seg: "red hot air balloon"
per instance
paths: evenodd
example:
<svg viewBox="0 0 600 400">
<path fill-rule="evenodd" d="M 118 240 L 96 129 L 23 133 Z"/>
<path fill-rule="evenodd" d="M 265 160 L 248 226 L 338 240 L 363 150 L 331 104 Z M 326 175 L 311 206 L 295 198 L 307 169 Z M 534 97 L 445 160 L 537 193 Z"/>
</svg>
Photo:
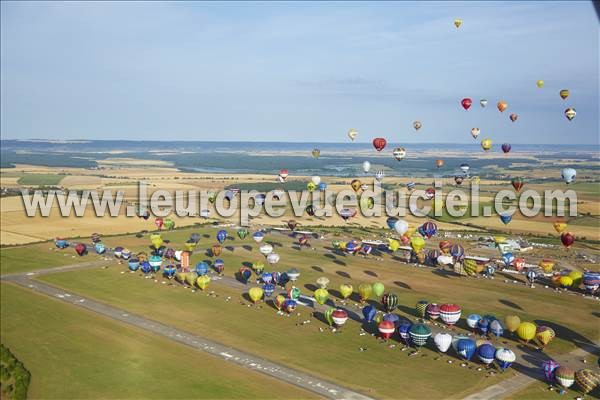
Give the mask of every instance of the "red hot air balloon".
<svg viewBox="0 0 600 400">
<path fill-rule="evenodd" d="M 501 147 L 503 152 L 506 153 L 510 152 L 511 148 L 512 148 L 510 144 L 508 143 L 503 143 Z"/>
<path fill-rule="evenodd" d="M 375 138 L 372 143 L 373 143 L 374 148 L 379 152 L 383 150 L 385 147 L 387 143 L 386 139 L 382 138 Z"/>
<path fill-rule="evenodd" d="M 470 108 L 472 104 L 472 100 L 469 98 L 465 98 L 461 100 L 461 104 L 464 109 L 467 110 Z"/>
<path fill-rule="evenodd" d="M 395 330 L 395 326 L 393 322 L 393 321 L 388 320 L 384 320 L 379 323 L 378 329 L 380 333 L 382 339 L 386 340 L 390 339 L 393 334 Z"/>
<path fill-rule="evenodd" d="M 560 238 L 562 243 L 566 248 L 570 248 L 574 242 L 575 241 L 575 237 L 572 233 L 568 232 L 564 232 L 566 233 L 562 233 Z"/>
<path fill-rule="evenodd" d="M 81 256 L 85 255 L 87 251 L 87 247 L 86 245 L 82 243 L 79 243 L 75 246 L 75 250 L 78 255 Z"/>
<path fill-rule="evenodd" d="M 164 222 L 162 218 L 156 218 L 155 220 L 155 224 L 159 230 L 162 229 Z"/>
</svg>

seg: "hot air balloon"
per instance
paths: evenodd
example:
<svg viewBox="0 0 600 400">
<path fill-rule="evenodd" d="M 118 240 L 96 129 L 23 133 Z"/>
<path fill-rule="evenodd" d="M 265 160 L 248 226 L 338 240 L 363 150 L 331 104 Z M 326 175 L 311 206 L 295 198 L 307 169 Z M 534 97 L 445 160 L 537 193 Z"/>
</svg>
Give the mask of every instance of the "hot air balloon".
<svg viewBox="0 0 600 400">
<path fill-rule="evenodd" d="M 486 365 L 489 365 L 494 362 L 495 358 L 496 348 L 492 345 L 488 343 L 484 343 L 477 348 L 476 354 L 480 361 Z"/>
<path fill-rule="evenodd" d="M 423 237 L 415 235 L 412 235 L 410 239 L 410 245 L 414 252 L 418 253 L 424 248 L 425 244 Z"/>
<path fill-rule="evenodd" d="M 524 178 L 522 177 L 515 177 L 511 179 L 511 183 L 514 189 L 518 192 L 521 190 L 524 185 Z"/>
<path fill-rule="evenodd" d="M 355 129 L 350 129 L 347 134 L 349 138 L 353 141 L 355 140 L 355 139 L 358 135 L 358 131 Z"/>
<path fill-rule="evenodd" d="M 504 263 L 505 267 L 509 268 L 513 263 L 515 259 L 513 253 L 508 252 L 502 254 L 502 259 Z"/>
<path fill-rule="evenodd" d="M 576 110 L 573 108 L 567 108 L 564 113 L 566 118 L 570 121 L 571 121 L 575 118 L 576 114 Z"/>
<path fill-rule="evenodd" d="M 96 243 L 94 247 L 97 254 L 101 254 L 105 253 L 106 249 L 103 243 L 99 242 L 97 243 Z"/>
<path fill-rule="evenodd" d="M 279 254 L 275 253 L 271 253 L 267 255 L 267 262 L 272 265 L 277 264 L 280 259 L 280 258 Z"/>
<path fill-rule="evenodd" d="M 265 257 L 269 254 L 273 252 L 273 246 L 267 243 L 262 245 L 259 248 L 259 252 L 265 256 Z"/>
<path fill-rule="evenodd" d="M 213 267 L 218 274 L 222 275 L 224 270 L 224 261 L 221 259 L 216 259 L 213 264 Z"/>
<path fill-rule="evenodd" d="M 281 169 L 279 172 L 279 177 L 281 182 L 285 182 L 287 179 L 289 175 L 289 171 L 286 169 Z"/>
<path fill-rule="evenodd" d="M 497 103 L 497 107 L 500 112 L 501 112 L 505 111 L 508 106 L 506 102 L 504 101 L 500 101 Z"/>
<path fill-rule="evenodd" d="M 520 318 L 518 316 L 514 315 L 508 315 L 510 316 L 506 316 L 504 321 L 507 328 L 511 333 L 513 333 L 518 330 L 518 329 L 521 324 Z"/>
<path fill-rule="evenodd" d="M 422 123 L 421 122 L 417 120 L 418 121 L 414 121 L 413 124 L 414 129 L 418 131 L 422 126 Z"/>
<path fill-rule="evenodd" d="M 375 297 L 378 298 L 382 296 L 385 290 L 385 286 L 380 282 L 376 282 L 372 284 L 372 292 Z"/>
<path fill-rule="evenodd" d="M 547 346 L 554 338 L 555 337 L 555 333 L 553 329 L 549 327 L 545 326 L 539 326 L 536 330 L 535 338 L 539 344 L 543 347 Z"/>
<path fill-rule="evenodd" d="M 464 247 L 458 244 L 454 244 L 451 248 L 450 250 L 450 254 L 456 259 L 461 259 L 464 255 Z"/>
<path fill-rule="evenodd" d="M 335 308 L 329 307 L 323 312 L 323 314 L 329 326 L 332 326 L 334 322 L 333 319 L 332 315 L 335 310 Z"/>
<path fill-rule="evenodd" d="M 342 219 L 344 219 L 344 221 L 346 221 L 350 218 L 354 217 L 358 211 L 355 209 L 343 208 L 345 209 L 340 210 L 339 214 Z"/>
<path fill-rule="evenodd" d="M 512 122 L 514 122 L 518 119 L 518 115 L 513 113 L 512 115 L 511 113 L 509 117 Z"/>
<path fill-rule="evenodd" d="M 462 176 L 455 176 L 454 180 L 457 185 L 461 185 L 464 179 Z"/>
<path fill-rule="evenodd" d="M 355 180 L 352 180 L 351 185 L 352 189 L 356 192 L 357 192 L 361 189 L 361 185 L 362 185 L 361 181 L 357 179 L 353 179 Z"/>
<path fill-rule="evenodd" d="M 388 294 L 384 294 L 381 300 L 382 305 L 384 305 L 384 306 L 388 312 L 391 312 L 398 307 L 398 299 L 397 295 L 390 293 L 386 293 Z"/>
<path fill-rule="evenodd" d="M 348 315 L 346 311 L 342 309 L 336 309 L 332 314 L 332 319 L 336 326 L 339 327 L 343 326 L 346 322 L 348 318 Z"/>
<path fill-rule="evenodd" d="M 362 165 L 363 170 L 366 174 L 367 173 L 369 172 L 371 167 L 371 163 L 368 161 L 364 161 Z"/>
<path fill-rule="evenodd" d="M 512 220 L 512 215 L 508 214 L 502 214 L 499 216 L 502 222 L 506 225 Z"/>
<path fill-rule="evenodd" d="M 570 272 L 569 271 L 568 277 L 572 279 L 573 283 L 572 286 L 573 288 L 577 288 L 581 285 L 582 281 L 583 275 L 580 271 L 574 270 Z"/>
<path fill-rule="evenodd" d="M 217 257 L 222 253 L 222 249 L 223 249 L 221 245 L 217 244 L 216 244 L 211 247 L 212 255 Z"/>
<path fill-rule="evenodd" d="M 358 291 L 360 298 L 361 302 L 364 302 L 369 299 L 372 293 L 372 287 L 370 284 L 366 283 L 361 283 L 358 287 Z"/>
<path fill-rule="evenodd" d="M 277 295 L 275 299 L 274 298 L 273 303 L 278 310 L 281 310 L 286 299 L 283 295 L 279 294 L 281 295 Z"/>
<path fill-rule="evenodd" d="M 296 268 L 292 268 L 287 271 L 286 270 L 286 275 L 287 275 L 290 281 L 294 282 L 299 278 L 300 274 L 300 273 Z"/>
<path fill-rule="evenodd" d="M 292 299 L 286 299 L 283 304 L 282 308 L 289 314 L 293 312 L 296 309 L 297 305 L 297 301 Z"/>
<path fill-rule="evenodd" d="M 173 265 L 168 265 L 163 268 L 163 275 L 168 279 L 172 279 L 176 272 L 177 272 L 177 268 Z"/>
<path fill-rule="evenodd" d="M 454 22 L 454 24 L 456 28 L 460 28 L 460 27 L 462 24 L 462 20 L 460 19 L 455 19 Z"/>
<path fill-rule="evenodd" d="M 128 266 L 131 271 L 137 271 L 139 267 L 139 260 L 136 258 L 132 259 L 131 258 L 128 262 Z"/>
<path fill-rule="evenodd" d="M 483 149 L 483 150 L 487 152 L 488 151 L 492 148 L 492 143 L 491 139 L 487 138 L 481 141 L 481 146 Z"/>
<path fill-rule="evenodd" d="M 76 253 L 80 256 L 85 256 L 83 255 L 87 254 L 87 247 L 86 245 L 82 243 L 78 243 L 75 247 L 75 249 Z"/>
<path fill-rule="evenodd" d="M 320 155 L 320 150 L 318 148 L 314 148 L 316 149 L 313 149 L 311 153 L 314 158 L 318 158 Z"/>
<path fill-rule="evenodd" d="M 540 261 L 538 265 L 540 266 L 545 273 L 551 273 L 555 264 L 552 260 L 544 259 Z"/>
<path fill-rule="evenodd" d="M 155 224 L 159 230 L 162 229 L 164 222 L 162 218 L 156 218 L 155 220 Z"/>
<path fill-rule="evenodd" d="M 198 287 L 202 290 L 203 290 L 207 287 L 211 280 L 210 276 L 206 275 L 202 275 L 204 276 L 200 276 L 196 279 L 196 283 Z"/>
<path fill-rule="evenodd" d="M 559 366 L 554 372 L 555 379 L 558 384 L 564 388 L 568 388 L 574 384 L 575 378 L 575 372 L 571 368 L 564 366 Z"/>
<path fill-rule="evenodd" d="M 530 284 L 533 285 L 537 276 L 537 273 L 531 268 L 527 270 L 526 276 Z"/>
<path fill-rule="evenodd" d="M 396 314 L 390 313 L 388 313 L 384 315 L 383 316 L 382 320 L 387 321 L 389 321 L 393 323 L 396 328 L 400 321 L 400 317 Z"/>
<path fill-rule="evenodd" d="M 440 307 L 437 303 L 432 303 L 427 306 L 427 316 L 432 320 L 436 320 L 440 315 Z"/>
<path fill-rule="evenodd" d="M 533 339 L 535 337 L 537 328 L 535 324 L 531 322 L 521 322 L 521 323 L 517 329 L 517 334 L 520 339 L 525 341 L 526 343 Z"/>
<path fill-rule="evenodd" d="M 219 243 L 223 244 L 227 238 L 227 232 L 224 230 L 219 230 L 216 235 L 216 238 Z"/>
<path fill-rule="evenodd" d="M 475 328 L 476 330 L 479 321 L 482 317 L 480 315 L 476 314 L 471 314 L 467 317 L 466 322 L 468 327 L 474 330 Z"/>
<path fill-rule="evenodd" d="M 567 228 L 567 223 L 563 222 L 555 222 L 553 225 L 554 228 L 556 232 L 560 234 L 561 233 Z"/>
<path fill-rule="evenodd" d="M 569 90 L 565 89 L 564 89 L 559 92 L 561 98 L 564 100 L 568 97 L 570 93 L 569 94 Z"/>
<path fill-rule="evenodd" d="M 292 286 L 288 291 L 287 293 L 289 298 L 296 300 L 300 297 L 301 293 L 300 289 L 294 286 Z"/>
<path fill-rule="evenodd" d="M 427 307 L 429 303 L 427 300 L 420 300 L 416 303 L 415 310 L 416 312 L 419 317 L 424 318 L 426 314 Z"/>
<path fill-rule="evenodd" d="M 485 99 L 481 99 L 480 102 L 481 107 L 485 108 L 487 105 L 488 101 Z"/>
<path fill-rule="evenodd" d="M 573 244 L 575 240 L 575 236 L 571 233 L 569 232 L 565 232 L 561 234 L 560 238 L 562 243 L 566 248 L 570 248 Z"/>
<path fill-rule="evenodd" d="M 410 339 L 413 344 L 419 348 L 426 344 L 428 339 L 431 335 L 431 329 L 423 324 L 413 324 L 409 331 Z"/>
<path fill-rule="evenodd" d="M 467 338 L 469 339 L 460 339 L 456 344 L 456 350 L 459 356 L 464 359 L 468 361 L 472 358 L 475 353 L 477 348 L 476 343 L 473 339 Z"/>
<path fill-rule="evenodd" d="M 486 335 L 488 331 L 490 322 L 487 318 L 483 317 L 477 323 L 477 328 L 480 332 L 482 335 Z"/>
<path fill-rule="evenodd" d="M 456 304 L 444 304 L 440 306 L 440 316 L 442 320 L 445 324 L 449 326 L 453 326 L 460 318 L 462 309 Z"/>
<path fill-rule="evenodd" d="M 437 233 L 437 226 L 435 223 L 431 222 L 425 222 L 421 227 L 421 234 L 425 237 L 429 239 Z"/>
<path fill-rule="evenodd" d="M 326 301 L 327 301 L 329 297 L 329 292 L 326 290 L 328 289 L 320 288 L 314 291 L 314 297 L 318 304 L 324 305 Z"/>
<path fill-rule="evenodd" d="M 536 83 L 537 87 L 539 88 L 543 88 L 544 84 L 544 81 L 542 80 L 538 80 Z"/>
<path fill-rule="evenodd" d="M 248 290 L 248 295 L 250 299 L 251 299 L 253 303 L 256 303 L 263 298 L 264 292 L 262 288 L 258 287 L 253 287 Z"/>
<path fill-rule="evenodd" d="M 414 189 L 416 185 L 414 182 L 408 182 L 406 185 L 407 189 L 410 191 L 414 190 Z"/>
<path fill-rule="evenodd" d="M 497 320 L 493 320 L 490 324 L 489 329 L 490 332 L 497 337 L 501 337 L 503 333 L 504 329 L 501 323 Z"/>
<path fill-rule="evenodd" d="M 452 342 L 452 338 L 451 334 L 439 332 L 441 333 L 437 333 L 434 337 L 434 343 L 439 351 L 443 353 L 446 353 L 450 347 Z"/>
<path fill-rule="evenodd" d="M 252 270 L 249 268 L 244 266 L 240 268 L 239 272 L 241 277 L 244 282 L 247 282 L 250 278 L 252 274 Z"/>
<path fill-rule="evenodd" d="M 375 307 L 371 305 L 366 305 L 368 306 L 363 307 L 362 312 L 364 318 L 367 323 L 371 323 L 376 315 L 377 311 Z"/>
<path fill-rule="evenodd" d="M 436 166 L 437 168 L 441 168 L 444 164 L 445 163 L 444 160 L 440 159 L 437 159 L 436 162 Z"/>
<path fill-rule="evenodd" d="M 554 376 L 555 371 L 560 365 L 555 361 L 551 359 L 547 360 L 542 363 L 542 368 L 544 372 L 544 374 L 546 378 L 549 382 L 554 382 L 555 380 L 555 374 Z"/>
<path fill-rule="evenodd" d="M 569 184 L 575 181 L 576 177 L 576 170 L 572 168 L 564 168 L 561 172 L 561 177 L 565 182 L 565 183 Z"/>
<path fill-rule="evenodd" d="M 595 294 L 600 287 L 600 272 L 585 271 L 583 275 L 582 281 L 587 293 L 591 295 Z"/>
<path fill-rule="evenodd" d="M 208 273 L 209 267 L 207 263 L 205 262 L 201 262 L 197 263 L 195 270 L 198 275 L 201 276 L 205 275 Z"/>
<path fill-rule="evenodd" d="M 384 171 L 380 170 L 378 170 L 375 175 L 376 180 L 378 181 L 382 181 L 385 176 L 385 175 Z"/>
<path fill-rule="evenodd" d="M 472 100 L 469 98 L 464 98 L 461 100 L 461 104 L 464 109 L 467 110 L 471 107 L 472 103 Z"/>
<path fill-rule="evenodd" d="M 264 269 L 264 263 L 260 262 L 256 262 L 252 263 L 252 268 L 256 273 L 258 275 L 262 274 L 262 273 Z"/>
<path fill-rule="evenodd" d="M 262 287 L 265 297 L 269 297 L 273 294 L 275 289 L 275 285 L 271 283 L 265 283 Z"/>
<path fill-rule="evenodd" d="M 382 151 L 385 147 L 387 143 L 386 139 L 382 138 L 377 138 L 373 139 L 372 143 L 374 147 L 378 152 Z"/>
<path fill-rule="evenodd" d="M 512 350 L 505 348 L 499 348 L 496 350 L 495 357 L 498 365 L 502 371 L 503 371 L 512 365 L 512 364 L 516 359 L 516 355 Z"/>
<path fill-rule="evenodd" d="M 166 229 L 170 230 L 174 229 L 175 225 L 175 223 L 171 218 L 167 218 L 165 219 L 164 220 L 164 225 Z"/>
<path fill-rule="evenodd" d="M 405 344 L 410 345 L 410 336 L 409 332 L 411 327 L 412 327 L 412 323 L 407 320 L 403 320 L 398 323 L 398 325 L 397 329 L 400 336 L 405 343 Z"/>
<path fill-rule="evenodd" d="M 581 389 L 584 394 L 587 394 L 595 389 L 600 383 L 600 374 L 589 369 L 579 369 L 575 374 L 575 380 Z"/>
<path fill-rule="evenodd" d="M 343 299 L 346 299 L 352 294 L 353 290 L 353 286 L 350 284 L 341 284 L 339 290 L 340 288 L 340 293 Z"/>
<path fill-rule="evenodd" d="M 398 161 L 400 161 L 404 159 L 406 155 L 406 150 L 402 147 L 398 147 L 393 150 L 393 154 L 394 158 Z"/>
<path fill-rule="evenodd" d="M 379 323 L 378 328 L 379 332 L 382 339 L 386 340 L 390 339 L 393 334 L 395 330 L 395 326 L 393 322 L 388 320 L 383 320 Z"/>
<path fill-rule="evenodd" d="M 512 148 L 510 144 L 508 143 L 503 143 L 501 147 L 503 152 L 506 153 L 510 152 L 511 148 Z"/>
<path fill-rule="evenodd" d="M 474 139 L 475 139 L 479 136 L 480 132 L 480 129 L 478 128 L 472 128 L 471 130 L 471 134 Z"/>
</svg>

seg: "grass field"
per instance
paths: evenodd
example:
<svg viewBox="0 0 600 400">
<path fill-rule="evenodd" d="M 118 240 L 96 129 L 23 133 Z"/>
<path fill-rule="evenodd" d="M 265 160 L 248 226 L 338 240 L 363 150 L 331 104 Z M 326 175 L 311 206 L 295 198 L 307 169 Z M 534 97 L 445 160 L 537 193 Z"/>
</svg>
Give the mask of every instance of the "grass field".
<svg viewBox="0 0 600 400">
<path fill-rule="evenodd" d="M 31 186 L 57 186 L 66 175 L 52 174 L 24 174 L 17 182 L 22 185 Z"/>
<path fill-rule="evenodd" d="M 0 252 L 0 274 L 2 275 L 22 272 L 65 265 L 76 263 L 73 252 L 58 251 L 52 242 L 46 242 L 32 245 L 9 248 L 3 248 Z"/>
<path fill-rule="evenodd" d="M 322 375 L 352 388 L 377 397 L 395 397 L 400 390 L 405 397 L 441 398 L 449 395 L 459 397 L 485 387 L 511 375 L 511 370 L 500 376 L 486 377 L 485 373 L 462 369 L 457 363 L 450 365 L 439 359 L 432 347 L 423 351 L 424 357 L 409 357 L 399 350 L 401 345 L 391 348 L 369 335 L 360 336 L 361 325 L 350 320 L 340 334 L 331 334 L 323 323 L 305 309 L 299 309 L 301 316 L 281 317 L 269 303 L 258 307 L 248 307 L 248 303 L 238 291 L 212 282 L 208 290 L 214 290 L 219 297 L 210 297 L 199 291 L 193 293 L 177 284 L 168 285 L 142 278 L 137 274 L 124 273 L 126 266 L 116 264 L 108 268 L 55 274 L 41 277 L 42 280 L 69 290 L 181 328 L 290 366 Z M 338 254 L 328 251 L 329 241 L 312 240 L 316 250 L 306 249 L 298 250 L 292 238 L 285 234 L 271 233 L 266 238 L 281 256 L 281 262 L 273 269 L 283 271 L 292 266 L 302 271 L 298 286 L 305 294 L 311 294 L 318 276 L 329 277 L 332 296 L 334 300 L 340 283 L 352 283 L 356 289 L 359 283 L 380 281 L 400 298 L 399 315 L 412 318 L 414 303 L 423 298 L 439 303 L 456 302 L 463 307 L 463 318 L 471 312 L 494 314 L 502 319 L 507 314 L 517 314 L 523 319 L 554 327 L 557 337 L 546 350 L 551 355 L 558 355 L 577 348 L 579 343 L 591 343 L 599 336 L 594 315 L 600 312 L 598 303 L 583 300 L 578 296 L 555 292 L 541 287 L 529 289 L 520 284 L 505 283 L 501 274 L 495 280 L 464 278 L 426 268 L 414 268 L 383 254 L 382 260 Z M 242 264 L 265 259 L 257 251 L 257 245 L 249 239 L 242 241 L 236 237 L 227 241 L 221 258 L 225 260 L 226 276 L 233 276 Z M 163 237 L 170 240 L 169 246 L 180 247 L 192 231 L 201 233 L 201 245 L 192 257 L 192 265 L 201 260 L 211 260 L 210 255 L 203 250 L 215 243 L 216 228 L 206 227 L 192 230 L 186 229 L 163 233 Z M 106 237 L 105 243 L 111 246 L 122 245 L 134 251 L 148 251 L 148 238 Z M 521 346 L 510 336 L 502 344 L 514 348 Z M 463 321 L 456 330 L 461 331 L 466 327 Z M 296 324 L 307 319 L 312 321 L 306 325 Z M 354 376 L 357 367 L 361 369 L 361 376 Z M 358 351 L 360 347 L 369 349 L 365 352 Z M 430 384 L 433 375 L 437 384 Z M 354 301 L 348 306 L 354 310 Z M 371 332 L 375 327 L 366 327 Z"/>
<path fill-rule="evenodd" d="M 81 310 L 7 284 L 2 284 L 1 333 L 2 340 L 18 358 L 23 361 L 32 374 L 32 381 L 29 391 L 29 398 L 62 399 L 91 398 L 142 398 L 169 399 L 192 398 L 220 399 L 243 398 L 247 399 L 266 398 L 314 398 L 312 394 L 243 368 L 195 351 L 167 340 L 109 320 L 87 311 Z"/>
</svg>

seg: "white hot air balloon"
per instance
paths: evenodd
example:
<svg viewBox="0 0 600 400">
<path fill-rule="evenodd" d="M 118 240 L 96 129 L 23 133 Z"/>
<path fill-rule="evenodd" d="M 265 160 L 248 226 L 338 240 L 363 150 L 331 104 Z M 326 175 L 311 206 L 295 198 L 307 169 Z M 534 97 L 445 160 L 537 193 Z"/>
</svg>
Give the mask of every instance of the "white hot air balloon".
<svg viewBox="0 0 600 400">
<path fill-rule="evenodd" d="M 311 180 L 314 184 L 318 186 L 321 182 L 321 178 L 318 176 L 313 176 L 311 179 Z"/>
<path fill-rule="evenodd" d="M 569 184 L 575 181 L 576 177 L 576 170 L 572 168 L 564 168 L 561 172 L 561 177 L 565 182 L 565 183 Z"/>
<path fill-rule="evenodd" d="M 321 288 L 326 289 L 330 281 L 327 277 L 321 277 L 316 280 L 317 285 Z"/>
<path fill-rule="evenodd" d="M 259 249 L 260 253 L 266 256 L 273 252 L 273 246 L 267 243 L 260 246 Z"/>
<path fill-rule="evenodd" d="M 393 150 L 393 155 L 396 160 L 400 161 L 404 159 L 406 155 L 406 150 L 402 147 L 398 147 Z"/>
<path fill-rule="evenodd" d="M 267 256 L 267 262 L 272 265 L 276 264 L 280 259 L 280 258 L 279 254 L 271 252 Z"/>
<path fill-rule="evenodd" d="M 408 230 L 409 229 L 409 225 L 405 220 L 399 219 L 399 220 L 395 222 L 394 227 L 395 231 L 400 235 L 404 235 Z"/>
<path fill-rule="evenodd" d="M 382 170 L 378 170 L 375 175 L 377 181 L 382 181 L 385 175 L 383 171 Z"/>
<path fill-rule="evenodd" d="M 362 167 L 363 167 L 363 171 L 366 173 L 368 173 L 371 167 L 371 163 L 368 161 L 364 161 Z"/>
<path fill-rule="evenodd" d="M 295 268 L 290 268 L 286 273 L 290 281 L 294 282 L 295 281 L 299 278 L 300 274 L 300 272 Z"/>
<path fill-rule="evenodd" d="M 478 128 L 472 128 L 471 130 L 471 134 L 474 139 L 475 139 L 479 136 L 480 132 L 480 129 Z"/>
<path fill-rule="evenodd" d="M 441 333 L 437 333 L 434 337 L 434 342 L 439 351 L 443 353 L 446 353 L 450 347 L 452 343 L 452 335 L 445 333 L 439 332 Z"/>
</svg>

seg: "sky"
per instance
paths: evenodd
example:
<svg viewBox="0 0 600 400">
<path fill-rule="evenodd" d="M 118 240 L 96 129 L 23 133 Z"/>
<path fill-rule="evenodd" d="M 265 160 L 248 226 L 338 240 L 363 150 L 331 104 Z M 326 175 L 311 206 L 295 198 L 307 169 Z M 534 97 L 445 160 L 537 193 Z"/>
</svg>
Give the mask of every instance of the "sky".
<svg viewBox="0 0 600 400">
<path fill-rule="evenodd" d="M 217 2 L 1 2 L 1 138 L 6 139 L 121 139 L 328 142 L 346 141 L 349 127 L 359 130 L 358 142 L 381 136 L 398 143 L 431 142 L 473 142 L 470 132 L 474 126 L 496 142 L 599 144 L 599 24 L 591 2 L 367 2 L 263 2 L 251 3 Z M 563 113 L 568 106 L 576 109 L 577 117 L 569 123 Z M 473 99 L 473 106 L 465 112 L 459 102 L 466 97 Z M 503 99 L 509 108 L 501 114 L 495 105 Z M 570 89 L 569 99 L 561 100 L 559 90 Z M 424 126 L 417 132 L 411 127 L 416 119 Z M 453 23 L 458 17 L 464 22 L 458 30 Z M 486 108 L 479 107 L 480 98 L 489 100 Z M 510 112 L 519 115 L 516 123 L 509 120 Z M 541 90 L 535 84 L 540 78 L 546 83 Z"/>
</svg>

